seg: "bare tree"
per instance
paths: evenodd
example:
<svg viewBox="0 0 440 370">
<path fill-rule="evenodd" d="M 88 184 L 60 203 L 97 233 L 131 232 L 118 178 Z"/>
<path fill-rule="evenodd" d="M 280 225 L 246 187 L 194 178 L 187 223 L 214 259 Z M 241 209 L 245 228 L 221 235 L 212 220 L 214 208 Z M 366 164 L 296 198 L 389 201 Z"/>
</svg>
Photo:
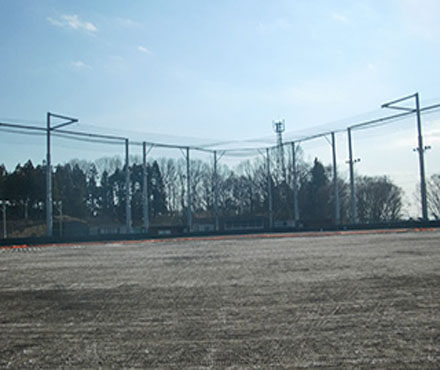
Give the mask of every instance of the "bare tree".
<svg viewBox="0 0 440 370">
<path fill-rule="evenodd" d="M 396 221 L 401 217 L 402 205 L 402 196 L 403 192 L 401 188 L 397 186 L 386 176 L 375 177 L 363 176 L 356 177 L 356 195 L 358 216 L 360 223 L 370 223 L 388 221 Z"/>
<path fill-rule="evenodd" d="M 103 157 L 96 160 L 95 163 L 97 169 L 99 174 L 103 173 L 105 171 L 110 174 L 115 172 L 117 169 L 121 169 L 122 167 L 122 160 L 120 156 L 116 155 L 117 156 L 109 157 Z"/>
<path fill-rule="evenodd" d="M 435 174 L 430 177 L 427 183 L 427 190 L 428 206 L 430 211 L 436 220 L 440 218 L 440 174 Z"/>
<path fill-rule="evenodd" d="M 157 161 L 162 174 L 166 195 L 167 193 L 167 201 L 169 210 L 172 215 L 179 211 L 179 184 L 178 177 L 178 168 L 177 161 L 173 159 L 161 158 Z"/>
</svg>

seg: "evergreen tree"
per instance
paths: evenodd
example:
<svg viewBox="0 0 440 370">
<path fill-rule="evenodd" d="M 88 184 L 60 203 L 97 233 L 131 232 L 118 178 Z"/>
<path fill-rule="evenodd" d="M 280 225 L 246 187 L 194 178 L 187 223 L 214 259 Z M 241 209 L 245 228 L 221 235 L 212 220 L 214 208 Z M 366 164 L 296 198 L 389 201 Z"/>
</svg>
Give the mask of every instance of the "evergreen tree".
<svg viewBox="0 0 440 370">
<path fill-rule="evenodd" d="M 141 224 L 143 219 L 143 199 L 142 195 L 143 179 L 143 165 L 133 164 L 130 171 L 131 189 L 131 204 L 132 220 L 134 224 Z"/>
<path fill-rule="evenodd" d="M 8 175 L 6 168 L 2 163 L 0 166 L 0 199 L 2 199 L 2 200 L 6 198 L 6 194 L 5 192 L 6 188 L 6 183 Z"/>
<path fill-rule="evenodd" d="M 107 172 L 108 171 L 104 171 L 101 176 L 100 186 L 98 190 L 99 194 L 99 216 L 104 219 L 113 219 L 115 215 L 114 212 L 114 203 L 113 190 L 109 176 Z"/>
<path fill-rule="evenodd" d="M 87 173 L 87 194 L 86 201 L 88 213 L 90 215 L 93 217 L 97 217 L 99 212 L 99 191 L 97 181 L 98 174 L 95 164 L 91 163 Z"/>
<path fill-rule="evenodd" d="M 306 179 L 302 179 L 300 187 L 299 196 L 300 213 L 303 220 L 323 221 L 327 221 L 332 218 L 331 207 L 331 188 L 329 179 L 326 170 L 316 157 L 313 166 L 310 170 L 308 177 Z"/>
<path fill-rule="evenodd" d="M 150 204 L 152 217 L 165 214 L 167 211 L 167 206 L 166 199 L 165 188 L 160 170 L 157 162 L 155 160 L 150 168 L 148 179 L 150 180 L 149 191 L 151 195 L 151 199 Z"/>
<path fill-rule="evenodd" d="M 109 178 L 109 183 L 112 190 L 112 203 L 118 220 L 123 223 L 125 222 L 125 203 L 126 199 L 125 182 L 125 169 L 119 169 L 117 168 L 113 174 Z"/>
</svg>

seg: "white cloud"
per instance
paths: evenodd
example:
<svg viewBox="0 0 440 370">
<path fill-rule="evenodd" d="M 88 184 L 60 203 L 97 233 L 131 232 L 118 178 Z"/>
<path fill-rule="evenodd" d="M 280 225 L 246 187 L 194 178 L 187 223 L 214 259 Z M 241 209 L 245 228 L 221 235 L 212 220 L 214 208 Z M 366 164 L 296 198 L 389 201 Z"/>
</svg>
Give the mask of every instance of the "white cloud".
<svg viewBox="0 0 440 370">
<path fill-rule="evenodd" d="M 69 28 L 76 30 L 81 30 L 89 32 L 95 32 L 99 29 L 91 22 L 85 21 L 80 20 L 79 16 L 75 14 L 71 15 L 62 15 L 56 19 L 49 17 L 47 19 L 51 24 L 58 27 Z"/>
<path fill-rule="evenodd" d="M 415 136 L 415 122 L 408 127 L 406 132 L 401 130 L 402 132 L 394 134 L 394 138 L 389 144 L 392 149 L 401 148 L 405 148 L 409 149 L 417 147 L 417 137 Z M 437 147 L 440 143 L 440 120 L 427 121 L 425 117 L 422 117 L 423 134 L 424 142 L 424 146 L 430 146 L 434 145 Z M 408 132 L 413 132 L 414 134 L 408 134 Z"/>
<path fill-rule="evenodd" d="M 151 54 L 151 51 L 145 47 L 141 45 L 140 44 L 137 48 L 137 50 L 143 53 L 150 54 Z"/>
<path fill-rule="evenodd" d="M 440 120 L 429 122 L 429 123 L 437 126 L 433 127 L 426 128 L 423 134 L 425 140 L 425 144 L 429 146 L 434 145 L 438 148 L 438 146 L 440 143 Z"/>
<path fill-rule="evenodd" d="M 64 23 L 62 21 L 55 19 L 51 17 L 47 17 L 47 21 L 53 25 L 56 26 L 63 27 L 64 25 Z"/>
<path fill-rule="evenodd" d="M 332 12 L 331 14 L 331 18 L 336 21 L 342 23 L 348 23 L 348 18 L 345 16 L 341 14 L 336 12 Z"/>
<path fill-rule="evenodd" d="M 139 22 L 133 20 L 129 18 L 116 18 L 116 23 L 122 27 L 130 29 L 139 29 L 143 28 L 143 24 Z"/>
<path fill-rule="evenodd" d="M 71 65 L 72 68 L 79 69 L 91 69 L 93 68 L 82 61 L 78 60 L 80 61 L 72 61 L 70 65 Z"/>
</svg>

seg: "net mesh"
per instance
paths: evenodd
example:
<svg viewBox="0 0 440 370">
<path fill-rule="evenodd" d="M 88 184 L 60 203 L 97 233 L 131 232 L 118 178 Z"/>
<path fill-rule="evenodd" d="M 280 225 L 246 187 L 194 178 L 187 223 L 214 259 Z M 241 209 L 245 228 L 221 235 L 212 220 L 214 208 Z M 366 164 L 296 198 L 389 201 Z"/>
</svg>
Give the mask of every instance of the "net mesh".
<svg viewBox="0 0 440 370">
<path fill-rule="evenodd" d="M 309 225 L 329 225 L 335 222 L 336 202 L 338 197 L 341 223 L 350 222 L 347 128 L 351 129 L 355 159 L 361 159 L 354 165 L 360 188 L 365 185 L 363 177 L 385 178 L 401 189 L 402 207 L 399 217 L 417 217 L 420 213 L 418 155 L 411 150 L 418 145 L 415 112 L 383 116 L 383 111 L 374 111 L 361 116 L 317 126 L 307 130 L 285 132 L 283 136 L 284 144 L 278 147 L 274 136 L 237 140 L 217 140 L 110 129 L 97 125 L 80 123 L 63 130 L 51 132 L 54 214 L 55 232 L 61 234 L 74 233 L 75 228 L 92 233 L 128 232 L 127 210 L 130 212 L 132 231 L 145 231 L 145 204 L 148 203 L 148 227 L 155 228 L 157 232 L 167 232 L 173 228 L 184 230 L 190 227 L 194 231 L 212 231 L 219 228 L 226 230 L 297 226 L 299 221 Z M 45 122 L 2 118 L 0 127 L 3 156 L 1 198 L 7 205 L 9 236 L 24 236 L 45 234 L 45 178 L 46 136 Z M 438 143 L 440 139 L 440 106 L 433 105 L 430 109 L 422 109 L 423 135 L 426 146 L 426 177 L 440 173 Z M 334 181 L 331 132 L 335 139 L 338 190 L 334 190 Z M 129 182 L 126 181 L 125 162 L 126 139 L 129 144 Z M 143 149 L 145 145 L 146 155 L 147 190 L 144 189 Z M 313 197 L 322 197 L 320 209 L 313 211 Z M 322 174 L 321 190 L 313 190 L 314 182 Z M 127 194 L 131 206 L 127 209 Z M 295 215 L 295 207 L 302 211 Z M 189 167 L 186 159 L 189 150 Z M 295 150 L 295 166 L 292 158 Z"/>
</svg>

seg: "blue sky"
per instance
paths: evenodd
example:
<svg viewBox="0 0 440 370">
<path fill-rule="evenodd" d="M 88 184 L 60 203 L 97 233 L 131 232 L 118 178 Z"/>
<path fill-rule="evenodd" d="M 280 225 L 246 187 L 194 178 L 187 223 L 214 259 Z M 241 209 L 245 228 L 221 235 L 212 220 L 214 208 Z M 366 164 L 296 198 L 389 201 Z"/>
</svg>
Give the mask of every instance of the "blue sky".
<svg viewBox="0 0 440 370">
<path fill-rule="evenodd" d="M 0 4 L 1 60 L 1 86 L 7 86 L 0 99 L 0 116 L 39 119 L 49 110 L 74 115 L 86 122 L 104 126 L 170 134 L 223 138 L 263 136 L 272 133 L 271 120 L 282 118 L 286 120 L 287 129 L 291 131 L 348 117 L 378 108 L 384 101 L 419 91 L 424 99 L 438 98 L 439 75 L 436 68 L 439 60 L 440 4 L 437 0 L 361 1 L 228 1 L 50 1 L 2 0 Z"/>
<path fill-rule="evenodd" d="M 311 0 L 137 1 L 0 0 L 0 87 L 0 118 L 20 118 L 44 122 L 46 112 L 51 111 L 78 117 L 82 124 L 93 124 L 107 130 L 128 130 L 169 135 L 222 139 L 241 139 L 272 136 L 272 120 L 285 119 L 287 131 L 295 132 L 378 109 L 383 102 L 419 91 L 423 102 L 439 102 L 440 2 L 436 0 L 375 0 L 343 1 Z M 2 161 L 15 160 L 13 152 L 2 140 Z M 438 125 L 432 125 L 432 144 L 439 141 Z M 432 158 L 440 159 L 439 153 L 433 147 Z M 346 156 L 345 148 L 340 155 L 342 162 Z M 404 148 L 409 153 L 414 142 Z M 431 172 L 440 171 L 438 167 L 431 167 Z M 364 170 L 375 172 L 373 166 Z"/>
</svg>

